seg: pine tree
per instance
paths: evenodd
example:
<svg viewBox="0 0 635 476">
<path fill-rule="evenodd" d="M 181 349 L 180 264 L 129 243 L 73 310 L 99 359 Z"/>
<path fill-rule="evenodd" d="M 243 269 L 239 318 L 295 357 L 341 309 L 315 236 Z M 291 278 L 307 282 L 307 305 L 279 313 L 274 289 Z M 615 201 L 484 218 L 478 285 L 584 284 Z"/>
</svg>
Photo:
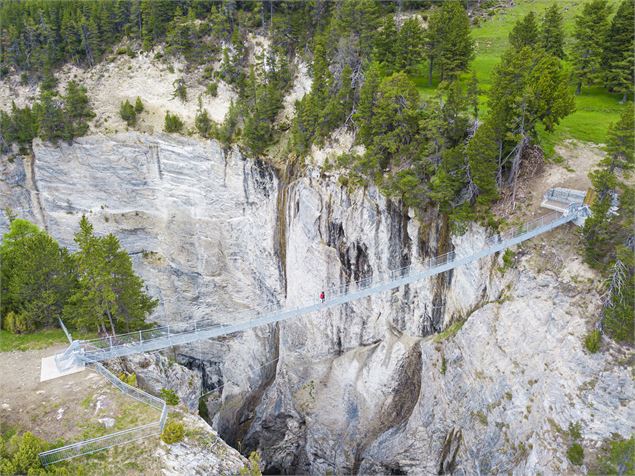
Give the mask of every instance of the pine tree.
<svg viewBox="0 0 635 476">
<path fill-rule="evenodd" d="M 450 0 L 445 2 L 431 15 L 428 33 L 427 47 L 430 71 L 429 78 L 431 83 L 433 67 L 440 71 L 441 80 L 455 78 L 458 73 L 466 70 L 474 55 L 474 43 L 470 35 L 470 22 L 466 11 L 458 0 Z"/>
<path fill-rule="evenodd" d="M 200 135 L 205 138 L 211 138 L 213 130 L 213 125 L 208 113 L 206 109 L 203 108 L 201 97 L 199 95 L 198 104 L 198 108 L 197 113 L 195 117 L 195 126 Z"/>
<path fill-rule="evenodd" d="M 396 38 L 395 57 L 395 70 L 409 71 L 423 60 L 425 44 L 425 33 L 417 18 L 408 18 L 402 25 Z M 395 43 L 395 37 L 391 40 Z"/>
<path fill-rule="evenodd" d="M 521 20 L 517 21 L 509 35 L 509 42 L 515 49 L 519 50 L 525 47 L 533 48 L 538 44 L 539 38 L 538 26 L 537 25 L 535 13 L 532 11 Z"/>
<path fill-rule="evenodd" d="M 84 329 L 96 328 L 101 334 L 109 331 L 113 334 L 122 329 L 128 332 L 143 326 L 145 317 L 156 307 L 157 301 L 147 296 L 143 290 L 143 281 L 133 272 L 131 259 L 125 251 L 121 249 L 118 239 L 113 235 L 98 237 L 94 235 L 93 227 L 83 215 L 80 224 L 80 229 L 74 238 L 79 248 L 74 257 L 78 272 L 78 289 L 69 299 L 64 309 L 64 316 L 77 327 Z"/>
<path fill-rule="evenodd" d="M 176 133 L 181 132 L 184 126 L 183 122 L 177 114 L 171 114 L 168 110 L 165 115 L 164 122 L 164 131 L 170 133 Z"/>
<path fill-rule="evenodd" d="M 378 88 L 376 101 L 368 128 L 370 135 L 370 146 L 367 152 L 375 164 L 375 173 L 379 173 L 388 167 L 391 162 L 398 164 L 411 161 L 420 153 L 417 143 L 420 131 L 421 110 L 419 94 L 415 86 L 405 73 L 397 73 L 383 79 Z"/>
<path fill-rule="evenodd" d="M 435 202 L 439 204 L 441 212 L 450 213 L 454 205 L 458 204 L 460 194 L 468 180 L 465 150 L 463 144 L 452 148 L 447 148 L 442 151 L 439 166 L 430 180 L 430 189 L 428 193 L 428 197 Z"/>
<path fill-rule="evenodd" d="M 351 113 L 353 102 L 352 71 L 351 67 L 347 63 L 342 70 L 339 81 L 340 85 L 337 91 L 329 100 L 323 112 L 322 117 L 323 126 L 327 129 L 332 129 L 343 124 Z"/>
<path fill-rule="evenodd" d="M 577 80 L 576 94 L 580 94 L 582 86 L 597 84 L 603 76 L 601 68 L 604 43 L 609 28 L 608 17 L 610 10 L 605 0 L 593 0 L 584 4 L 582 12 L 575 19 L 574 42 L 572 58 L 575 70 L 575 76 Z"/>
<path fill-rule="evenodd" d="M 623 0 L 612 20 L 604 48 L 603 67 L 606 72 L 606 81 L 610 90 L 622 94 L 622 102 L 626 101 L 629 94 L 633 93 L 635 62 L 635 5 L 632 0 Z"/>
<path fill-rule="evenodd" d="M 9 231 L 4 235 L 0 250 L 0 262 L 2 281 L 2 296 L 1 311 L 4 316 L 10 311 L 19 316 L 23 323 L 23 328 L 32 330 L 57 325 L 57 319 L 61 316 L 64 304 L 73 291 L 75 284 L 74 266 L 66 249 L 62 248 L 49 235 L 25 220 L 16 219 L 11 222 Z"/>
<path fill-rule="evenodd" d="M 372 139 L 372 131 L 371 126 L 376 106 L 378 90 L 381 79 L 380 65 L 376 62 L 372 62 L 369 66 L 365 74 L 364 82 L 360 90 L 360 97 L 354 117 L 355 122 L 359 130 L 357 136 L 360 143 L 365 144 L 369 144 Z"/>
<path fill-rule="evenodd" d="M 467 93 L 468 101 L 472 108 L 474 118 L 477 120 L 479 116 L 479 95 L 481 91 L 479 87 L 479 83 L 475 71 L 473 71 L 470 80 L 468 84 L 468 88 Z"/>
<path fill-rule="evenodd" d="M 88 121 L 96 116 L 91 107 L 86 88 L 77 84 L 75 81 L 69 81 L 64 99 L 65 130 L 64 137 L 67 141 L 78 136 L 82 136 L 86 134 L 89 128 Z"/>
<path fill-rule="evenodd" d="M 395 71 L 397 54 L 396 41 L 398 33 L 393 15 L 388 15 L 382 20 L 382 25 L 375 38 L 375 43 L 373 51 L 373 59 L 381 64 L 383 70 L 386 75 L 390 75 Z"/>
<path fill-rule="evenodd" d="M 34 106 L 34 112 L 36 112 L 38 119 L 39 134 L 42 139 L 55 143 L 61 139 L 66 138 L 65 129 L 66 122 L 61 102 L 52 91 L 43 91 L 40 97 L 40 101 Z"/>
<path fill-rule="evenodd" d="M 529 108 L 535 121 L 540 121 L 545 125 L 545 130 L 551 132 L 561 119 L 572 113 L 575 109 L 575 100 L 568 86 L 568 79 L 559 59 L 553 56 L 540 54 L 539 58 L 527 79 L 527 90 Z"/>
<path fill-rule="evenodd" d="M 438 91 L 439 95 L 441 127 L 441 133 L 448 148 L 453 148 L 463 141 L 466 135 L 469 123 L 468 110 L 468 97 L 461 84 L 457 79 L 449 83 L 443 82 L 439 85 Z"/>
<path fill-rule="evenodd" d="M 1 110 L 0 129 L 0 133 L 7 144 L 14 143 L 18 143 L 24 152 L 29 149 L 33 140 L 38 134 L 38 121 L 37 112 L 32 110 L 30 107 L 18 108 L 13 101 L 10 115 Z"/>
<path fill-rule="evenodd" d="M 635 123 L 632 110 L 626 109 L 622 114 L 618 122 L 609 125 L 607 136 L 608 137 L 606 150 L 607 156 L 602 160 L 601 165 L 607 168 L 612 174 L 614 171 L 627 172 L 635 168 Z"/>
<path fill-rule="evenodd" d="M 562 59 L 565 57 L 564 46 L 565 37 L 563 27 L 563 18 L 557 3 L 553 3 L 545 12 L 541 26 L 540 33 L 540 44 L 547 53 Z"/>
<path fill-rule="evenodd" d="M 134 110 L 136 114 L 139 114 L 144 111 L 144 106 L 139 96 L 137 96 L 134 106 Z"/>
<path fill-rule="evenodd" d="M 510 168 L 509 180 L 512 185 L 516 183 L 525 146 L 536 136 L 536 124 L 541 121 L 547 130 L 551 130 L 564 117 L 574 110 L 574 100 L 567 86 L 567 80 L 559 60 L 539 50 L 526 48 L 520 50 L 510 49 L 504 53 L 500 64 L 495 68 L 489 93 L 489 112 L 487 121 L 495 132 L 499 147 L 499 174 L 498 181 L 501 182 L 503 173 L 503 163 L 507 162 L 506 168 Z M 503 157 L 512 157 L 504 162 Z"/>
<path fill-rule="evenodd" d="M 470 140 L 466 149 L 466 153 L 469 163 L 470 178 L 477 191 L 477 203 L 488 205 L 498 198 L 497 176 L 498 166 L 497 155 L 498 157 L 498 144 L 496 138 L 496 133 L 487 122 L 479 127 L 475 134 Z"/>
<path fill-rule="evenodd" d="M 238 119 L 239 114 L 238 107 L 232 99 L 227 113 L 222 124 L 218 129 L 217 138 L 226 150 L 230 146 L 232 141 L 237 133 Z"/>
<path fill-rule="evenodd" d="M 120 108 L 120 114 L 121 118 L 125 121 L 129 127 L 134 126 L 136 122 L 136 114 L 134 106 L 126 99 L 125 101 L 121 103 Z"/>
</svg>

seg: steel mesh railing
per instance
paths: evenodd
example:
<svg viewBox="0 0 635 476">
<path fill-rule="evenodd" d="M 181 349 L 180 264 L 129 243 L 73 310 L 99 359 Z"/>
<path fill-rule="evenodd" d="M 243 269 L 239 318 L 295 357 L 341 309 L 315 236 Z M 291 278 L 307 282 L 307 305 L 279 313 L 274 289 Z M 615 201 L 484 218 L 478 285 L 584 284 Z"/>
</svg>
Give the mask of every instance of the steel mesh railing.
<svg viewBox="0 0 635 476">
<path fill-rule="evenodd" d="M 561 188 L 550 188 L 545 194 L 543 198 L 546 200 L 551 200 L 569 204 L 578 203 L 582 204 L 586 196 L 586 192 L 571 189 Z"/>
<path fill-rule="evenodd" d="M 578 212 L 578 205 L 572 205 L 565 216 L 557 212 L 548 213 L 532 221 L 506 231 L 485 240 L 482 249 L 469 255 L 459 256 L 454 251 L 428 258 L 419 263 L 386 272 L 379 272 L 356 281 L 326 288 L 327 302 L 323 305 L 317 300 L 292 308 L 275 305 L 229 314 L 192 322 L 167 325 L 120 335 L 85 341 L 81 341 L 81 351 L 88 357 L 95 360 L 105 360 L 109 358 L 168 347 L 195 341 L 197 336 L 221 335 L 243 330 L 251 323 L 255 326 L 286 319 L 299 314 L 311 312 L 321 307 L 327 307 L 348 302 L 344 297 L 351 295 L 349 301 L 371 294 L 363 291 L 377 288 L 379 292 L 389 289 L 390 283 L 396 283 L 394 287 L 398 287 L 407 279 L 413 278 L 421 279 L 470 262 L 542 233 L 574 219 Z"/>
<path fill-rule="evenodd" d="M 73 443 L 46 451 L 39 454 L 40 461 L 44 466 L 104 450 L 118 445 L 125 444 L 152 436 L 159 435 L 163 430 L 167 417 L 167 406 L 165 401 L 142 390 L 124 383 L 101 364 L 82 356 L 82 360 L 93 366 L 95 370 L 123 393 L 162 412 L 159 420 L 143 425 L 110 434 Z"/>
</svg>

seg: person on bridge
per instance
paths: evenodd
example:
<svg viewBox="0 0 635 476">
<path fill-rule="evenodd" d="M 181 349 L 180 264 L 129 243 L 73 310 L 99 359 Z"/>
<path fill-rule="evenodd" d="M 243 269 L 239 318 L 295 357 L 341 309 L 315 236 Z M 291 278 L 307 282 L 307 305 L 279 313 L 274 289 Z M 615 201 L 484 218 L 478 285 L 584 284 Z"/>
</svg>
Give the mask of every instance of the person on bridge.
<svg viewBox="0 0 635 476">
<path fill-rule="evenodd" d="M 325 295 L 324 291 L 321 291 L 319 296 L 322 303 L 324 303 L 325 299 Z"/>
</svg>

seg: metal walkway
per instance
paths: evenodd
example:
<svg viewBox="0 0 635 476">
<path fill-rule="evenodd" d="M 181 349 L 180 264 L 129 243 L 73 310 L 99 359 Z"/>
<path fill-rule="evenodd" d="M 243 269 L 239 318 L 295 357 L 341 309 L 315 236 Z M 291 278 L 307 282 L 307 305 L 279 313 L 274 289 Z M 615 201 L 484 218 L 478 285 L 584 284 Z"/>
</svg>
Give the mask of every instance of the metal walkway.
<svg viewBox="0 0 635 476">
<path fill-rule="evenodd" d="M 452 252 L 425 260 L 425 262 L 385 273 L 376 273 L 371 277 L 334 289 L 326 290 L 327 299 L 323 302 L 317 301 L 297 308 L 288 308 L 278 307 L 237 313 L 221 318 L 164 326 L 142 331 L 93 340 L 73 341 L 65 353 L 57 356 L 58 366 L 63 367 L 78 359 L 89 359 L 97 362 L 138 353 L 158 350 L 177 345 L 181 345 L 238 332 L 307 315 L 311 313 L 328 309 L 419 281 L 480 259 L 498 252 L 585 216 L 588 212 L 586 207 L 579 203 L 571 203 L 564 213 L 552 212 L 519 227 L 487 239 L 480 250 L 471 254 L 462 256 Z"/>
</svg>

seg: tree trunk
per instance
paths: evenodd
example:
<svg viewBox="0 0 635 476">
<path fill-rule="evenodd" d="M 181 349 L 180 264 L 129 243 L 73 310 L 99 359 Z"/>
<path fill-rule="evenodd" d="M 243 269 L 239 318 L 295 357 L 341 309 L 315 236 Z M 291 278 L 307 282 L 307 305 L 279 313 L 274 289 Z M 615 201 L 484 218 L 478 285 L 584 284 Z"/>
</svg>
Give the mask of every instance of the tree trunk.
<svg viewBox="0 0 635 476">
<path fill-rule="evenodd" d="M 580 80 L 577 84 L 576 91 L 575 95 L 580 95 L 581 91 L 582 83 Z"/>
<path fill-rule="evenodd" d="M 428 81 L 429 86 L 432 86 L 433 74 L 433 66 L 434 58 L 430 56 L 429 61 Z"/>
<path fill-rule="evenodd" d="M 111 328 L 112 334 L 113 336 L 116 335 L 116 331 L 115 331 L 113 319 L 109 309 L 108 310 L 107 308 L 106 313 L 108 317 Z"/>
<path fill-rule="evenodd" d="M 498 142 L 499 146 L 498 164 L 497 179 L 497 183 L 499 190 L 502 188 L 502 160 L 503 146 L 503 142 L 501 138 Z"/>
</svg>

